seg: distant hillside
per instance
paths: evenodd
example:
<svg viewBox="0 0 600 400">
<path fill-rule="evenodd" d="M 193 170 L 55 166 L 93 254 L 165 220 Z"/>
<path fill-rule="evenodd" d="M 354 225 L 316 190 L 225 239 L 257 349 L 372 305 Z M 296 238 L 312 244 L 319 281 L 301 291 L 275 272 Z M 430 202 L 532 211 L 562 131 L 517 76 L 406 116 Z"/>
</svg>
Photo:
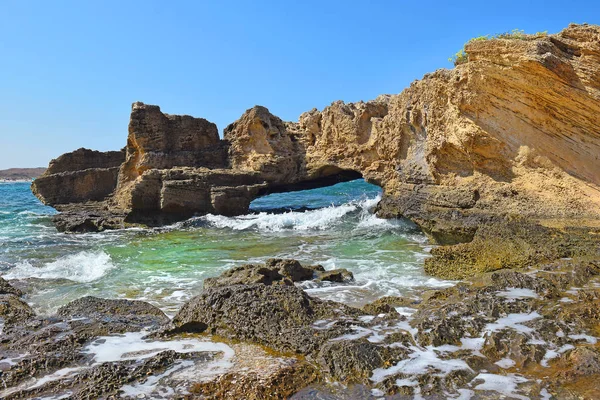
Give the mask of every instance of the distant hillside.
<svg viewBox="0 0 600 400">
<path fill-rule="evenodd" d="M 9 168 L 11 169 L 0 170 L 0 180 L 30 180 L 38 177 L 45 172 L 46 168 L 42 167 L 37 168 Z"/>
</svg>

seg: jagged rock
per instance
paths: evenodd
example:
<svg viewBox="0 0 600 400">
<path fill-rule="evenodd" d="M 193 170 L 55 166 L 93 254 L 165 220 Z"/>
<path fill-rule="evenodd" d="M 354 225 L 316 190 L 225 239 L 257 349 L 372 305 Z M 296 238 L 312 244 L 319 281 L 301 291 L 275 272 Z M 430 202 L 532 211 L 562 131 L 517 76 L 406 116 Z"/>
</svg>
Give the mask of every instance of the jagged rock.
<svg viewBox="0 0 600 400">
<path fill-rule="evenodd" d="M 195 394 L 200 394 L 202 398 L 211 399 L 235 400 L 242 399 L 254 400 L 271 399 L 288 399 L 300 388 L 305 387 L 319 379 L 320 375 L 317 369 L 309 363 L 301 360 L 294 360 L 279 368 L 270 368 L 262 364 L 255 371 L 246 367 L 246 371 L 227 373 L 212 381 L 195 384 L 190 391 Z"/>
<path fill-rule="evenodd" d="M 18 296 L 22 296 L 23 294 L 21 290 L 12 286 L 10 283 L 0 276 L 0 295 L 5 294 L 12 294 Z"/>
<path fill-rule="evenodd" d="M 59 232 L 75 232 L 79 233 L 92 232 L 99 232 L 112 229 L 121 229 L 127 227 L 125 222 L 126 214 L 122 212 L 108 211 L 103 205 L 99 205 L 92 203 L 87 203 L 84 205 L 74 205 L 56 206 L 62 212 L 52 216 L 52 220 Z"/>
<path fill-rule="evenodd" d="M 350 282 L 354 280 L 354 277 L 351 271 L 349 271 L 346 269 L 334 269 L 336 270 L 323 271 L 317 273 L 317 281 L 326 281 L 340 283 Z"/>
<path fill-rule="evenodd" d="M 363 339 L 357 340 L 342 340 L 330 341 L 324 344 L 318 354 L 317 360 L 322 367 L 326 372 L 337 380 L 347 383 L 369 383 L 369 379 L 372 375 L 375 369 L 391 365 L 392 361 L 402 359 L 406 357 L 406 349 L 399 347 L 391 347 L 375 344 Z"/>
<path fill-rule="evenodd" d="M 288 278 L 293 282 L 298 282 L 313 279 L 315 275 L 325 270 L 322 265 L 307 266 L 302 266 L 297 260 L 287 259 L 268 259 L 265 263 L 266 266 L 272 268 L 276 268 L 281 275 Z"/>
<path fill-rule="evenodd" d="M 273 269 L 262 265 L 245 264 L 231 269 L 217 277 L 205 279 L 203 285 L 204 289 L 234 285 L 249 284 L 254 284 L 258 283 L 266 285 L 278 284 L 289 285 L 293 285 L 292 281 L 281 275 L 277 269 Z"/>
<path fill-rule="evenodd" d="M 27 319 L 32 318 L 35 314 L 31 307 L 27 303 L 20 299 L 17 295 L 8 293 L 10 294 L 0 294 L 0 316 L 4 321 L 5 325 L 23 324 Z"/>
<path fill-rule="evenodd" d="M 305 267 L 300 264 L 297 260 L 289 259 L 268 259 L 264 265 L 246 264 L 228 270 L 217 277 L 204 279 L 204 288 L 220 287 L 233 285 L 261 283 L 267 285 L 277 284 L 290 285 L 294 282 L 298 282 L 313 279 L 314 275 L 323 269 L 321 265 Z"/>
<path fill-rule="evenodd" d="M 126 161 L 122 164 L 119 174 L 119 182 L 115 197 L 116 202 L 122 207 L 128 209 L 137 209 L 132 191 L 140 184 L 139 179 L 145 171 L 152 169 L 161 170 L 177 167 L 198 167 L 221 168 L 226 167 L 225 146 L 220 142 L 216 125 L 202 118 L 163 114 L 158 106 L 146 105 L 140 102 L 135 102 L 132 106 L 126 152 Z"/>
<path fill-rule="evenodd" d="M 125 325 L 127 330 L 137 331 L 144 328 L 148 328 L 152 327 L 156 328 L 169 322 L 169 318 L 158 308 L 148 303 L 141 301 L 118 299 L 104 299 L 91 296 L 87 296 L 73 301 L 62 307 L 57 311 L 57 315 L 61 317 L 76 318 L 85 318 L 93 320 L 98 320 L 104 323 L 121 324 Z"/>
<path fill-rule="evenodd" d="M 125 153 L 124 149 L 120 151 L 112 151 L 102 152 L 81 148 L 72 152 L 64 154 L 55 159 L 51 160 L 46 171 L 46 175 L 56 174 L 65 172 L 82 171 L 88 169 L 98 168 L 102 169 L 118 167 L 122 164 L 125 158 Z"/>
<path fill-rule="evenodd" d="M 363 306 L 362 309 L 365 313 L 372 315 L 385 314 L 391 313 L 394 314 L 398 314 L 395 307 L 406 306 L 414 306 L 418 303 L 414 299 L 410 299 L 402 297 L 390 296 L 385 296 Z"/>
<path fill-rule="evenodd" d="M 254 284 L 210 288 L 184 304 L 173 320 L 172 332 L 205 332 L 231 338 L 263 344 L 278 350 L 307 354 L 315 351 L 329 338 L 340 336 L 349 329 L 343 324 L 335 324 L 327 329 L 318 329 L 312 326 L 317 320 L 332 319 L 342 319 L 359 315 L 359 310 L 334 302 L 325 301 L 310 297 L 302 290 L 294 286 Z"/>
</svg>

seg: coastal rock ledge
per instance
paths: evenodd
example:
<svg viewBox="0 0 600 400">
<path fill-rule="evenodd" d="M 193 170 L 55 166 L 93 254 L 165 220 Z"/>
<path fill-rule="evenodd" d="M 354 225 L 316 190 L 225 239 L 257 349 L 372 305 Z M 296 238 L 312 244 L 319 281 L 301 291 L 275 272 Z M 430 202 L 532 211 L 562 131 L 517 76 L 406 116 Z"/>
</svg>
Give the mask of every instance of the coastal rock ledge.
<svg viewBox="0 0 600 400">
<path fill-rule="evenodd" d="M 224 129 L 224 138 L 220 140 L 216 125 L 202 118 L 164 114 L 159 107 L 136 102 L 132 107 L 127 144 L 123 151 L 102 153 L 81 149 L 53 160 L 45 174 L 33 182 L 32 191 L 45 203 L 62 212 L 55 219 L 61 231 L 91 231 L 122 227 L 128 224 L 160 225 L 207 213 L 231 216 L 246 213 L 253 198 L 270 193 L 318 187 L 362 177 L 383 188 L 384 194 L 377 211 L 381 217 L 409 217 L 441 245 L 472 241 L 479 226 L 517 215 L 544 225 L 579 226 L 600 220 L 600 26 L 572 25 L 557 34 L 538 37 L 474 41 L 466 46 L 468 61 L 450 70 L 443 69 L 428 74 L 397 95 L 383 95 L 371 101 L 346 104 L 340 100 L 320 111 L 314 109 L 300 115 L 298 122 L 284 122 L 259 105 L 252 108 Z"/>
</svg>

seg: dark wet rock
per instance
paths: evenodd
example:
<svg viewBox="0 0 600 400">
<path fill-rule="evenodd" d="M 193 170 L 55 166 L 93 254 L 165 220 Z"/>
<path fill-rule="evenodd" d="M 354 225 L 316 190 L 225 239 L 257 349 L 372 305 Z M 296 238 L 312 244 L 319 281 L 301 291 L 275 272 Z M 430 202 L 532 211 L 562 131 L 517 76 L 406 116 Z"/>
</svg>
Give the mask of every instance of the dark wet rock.
<svg viewBox="0 0 600 400">
<path fill-rule="evenodd" d="M 3 294 L 12 294 L 18 296 L 22 296 L 23 294 L 21 290 L 12 286 L 9 282 L 4 279 L 4 278 L 0 277 L 0 295 Z"/>
<path fill-rule="evenodd" d="M 252 284 L 210 288 L 186 303 L 173 319 L 173 332 L 205 332 L 231 338 L 264 344 L 278 350 L 306 354 L 315 352 L 325 340 L 347 333 L 348 329 L 344 324 L 335 324 L 327 329 L 317 329 L 312 326 L 318 320 L 334 320 L 348 318 L 360 315 L 360 310 L 337 303 L 310 297 L 302 290 L 294 286 Z"/>
<path fill-rule="evenodd" d="M 541 296 L 550 297 L 558 297 L 559 293 L 558 289 L 552 282 L 530 275 L 510 270 L 501 271 L 492 273 L 490 278 L 492 282 L 498 289 L 517 288 L 529 289 L 534 291 Z"/>
<path fill-rule="evenodd" d="M 385 296 L 363 306 L 362 308 L 365 313 L 373 315 L 392 313 L 393 314 L 398 314 L 395 307 L 414 307 L 421 302 L 420 300 L 412 298 L 403 297 L 395 296 Z"/>
<path fill-rule="evenodd" d="M 288 399 L 301 388 L 307 386 L 320 379 L 320 374 L 314 366 L 302 360 L 296 360 L 270 372 L 266 366 L 262 368 L 267 373 L 255 371 L 248 372 L 229 372 L 212 381 L 195 384 L 191 387 L 190 392 L 196 395 L 200 395 L 205 399 L 234 400 L 243 399 L 252 400 L 275 399 Z"/>
<path fill-rule="evenodd" d="M 481 352 L 491 360 L 496 361 L 501 359 L 508 358 L 514 361 L 516 367 L 521 368 L 527 366 L 528 363 L 539 363 L 545 355 L 546 351 L 543 345 L 539 344 L 532 344 L 529 337 L 512 330 L 505 330 L 497 332 L 492 332 L 486 338 L 483 348 Z"/>
<path fill-rule="evenodd" d="M 6 396 L 5 399 L 29 399 L 35 396 L 58 394 L 69 394 L 68 398 L 77 399 L 104 398 L 132 398 L 128 396 L 120 395 L 122 387 L 127 384 L 134 384 L 138 382 L 143 382 L 162 373 L 182 360 L 192 360 L 198 362 L 206 361 L 213 358 L 213 354 L 208 352 L 181 354 L 170 350 L 142 360 L 131 360 L 109 363 L 96 364 L 90 367 L 83 367 L 73 376 L 63 379 L 56 379 L 29 389 L 17 391 Z"/>
<path fill-rule="evenodd" d="M 106 230 L 122 229 L 126 227 L 125 214 L 115 211 L 111 211 L 105 210 L 103 206 L 88 203 L 88 207 L 81 205 L 76 207 L 70 206 L 57 207 L 62 212 L 53 216 L 52 220 L 59 232 L 81 233 L 94 232 L 100 232 Z"/>
<path fill-rule="evenodd" d="M 338 283 L 343 283 L 350 282 L 354 281 L 354 277 L 352 273 L 346 269 L 336 269 L 328 271 L 318 272 L 316 281 L 326 281 Z"/>
<path fill-rule="evenodd" d="M 156 328 L 169 322 L 169 318 L 158 308 L 146 302 L 121 299 L 116 300 L 112 299 L 103 299 L 90 296 L 87 296 L 76 300 L 60 308 L 57 312 L 58 316 L 69 318 L 83 318 L 100 321 L 104 323 L 120 324 L 125 325 L 127 330 L 135 331 L 145 328 L 151 327 Z"/>
<path fill-rule="evenodd" d="M 300 264 L 297 260 L 289 259 L 279 259 L 273 258 L 268 260 L 264 263 L 266 267 L 279 270 L 278 271 L 281 275 L 289 279 L 293 282 L 298 282 L 313 279 L 315 273 L 323 272 L 324 268 L 320 265 L 307 266 L 305 267 Z"/>
<path fill-rule="evenodd" d="M 335 386 L 317 385 L 308 387 L 301 390 L 292 396 L 289 400 L 355 400 L 359 399 L 364 400 L 372 400 L 381 399 L 381 396 L 377 396 L 373 395 L 369 386 L 357 384 L 357 385 L 344 386 L 340 385 Z M 389 396 L 385 399 L 392 400 L 412 400 L 413 396 L 408 397 L 406 396 Z"/>
<path fill-rule="evenodd" d="M 345 383 L 369 383 L 369 379 L 372 375 L 374 369 L 391 366 L 392 362 L 405 358 L 407 353 L 406 349 L 399 347 L 391 347 L 379 344 L 372 343 L 363 338 L 358 340 L 337 340 L 329 341 L 323 345 L 317 357 L 317 360 L 325 372 L 336 379 Z"/>
<path fill-rule="evenodd" d="M 413 324 L 419 331 L 418 335 L 419 341 L 423 344 L 441 345 L 446 344 L 460 344 L 460 339 L 464 337 L 477 337 L 485 326 L 503 315 L 514 313 L 527 313 L 533 310 L 535 299 L 523 299 L 515 300 L 502 297 L 497 295 L 498 288 L 492 286 L 474 287 L 464 284 L 458 284 L 456 286 L 438 291 L 429 295 L 419 307 L 414 316 Z"/>
<path fill-rule="evenodd" d="M 565 354 L 560 361 L 561 362 L 568 366 L 560 375 L 567 380 L 579 376 L 600 376 L 600 352 L 597 348 L 583 347 L 579 347 Z"/>
<path fill-rule="evenodd" d="M 352 274 L 346 270 L 338 270 L 326 272 L 321 265 L 303 266 L 297 260 L 289 259 L 279 259 L 273 258 L 268 260 L 263 264 L 247 264 L 235 267 L 226 271 L 217 277 L 204 279 L 204 288 L 220 287 L 233 285 L 261 283 L 267 285 L 278 284 L 291 285 L 295 282 L 299 282 L 313 279 L 316 275 L 318 281 L 323 273 L 328 280 L 339 282 L 344 282 Z"/>
<path fill-rule="evenodd" d="M 32 318 L 35 314 L 31 307 L 17 296 L 14 294 L 0 294 L 0 316 L 6 325 L 11 325 L 23 323 L 30 318 Z"/>
<path fill-rule="evenodd" d="M 289 285 L 293 284 L 291 280 L 287 279 L 277 271 L 279 270 L 269 268 L 263 265 L 245 264 L 228 270 L 219 276 L 217 277 L 205 279 L 203 284 L 205 289 L 235 285 L 256 284 L 258 283 L 266 285 L 278 284 Z"/>
<path fill-rule="evenodd" d="M 600 263 L 596 257 L 583 257 L 576 259 L 568 259 L 556 260 L 550 263 L 543 265 L 540 270 L 536 271 L 536 276 L 542 278 L 551 283 L 560 289 L 565 289 L 572 286 L 582 286 L 589 282 L 591 278 L 600 275 Z"/>
</svg>

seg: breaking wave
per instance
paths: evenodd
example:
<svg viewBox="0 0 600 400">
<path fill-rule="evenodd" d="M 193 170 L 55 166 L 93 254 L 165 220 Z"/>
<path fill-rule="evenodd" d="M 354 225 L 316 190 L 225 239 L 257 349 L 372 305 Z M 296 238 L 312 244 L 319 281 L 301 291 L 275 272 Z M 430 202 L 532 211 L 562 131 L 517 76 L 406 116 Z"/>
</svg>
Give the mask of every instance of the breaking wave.
<svg viewBox="0 0 600 400">
<path fill-rule="evenodd" d="M 290 211 L 282 213 L 275 213 L 263 212 L 234 217 L 228 217 L 210 214 L 205 216 L 195 218 L 187 223 L 194 225 L 205 225 L 216 228 L 227 228 L 235 230 L 255 230 L 261 232 L 300 231 L 314 231 L 329 229 L 341 223 L 350 222 L 354 223 L 356 228 L 394 227 L 398 225 L 397 221 L 391 221 L 378 218 L 372 211 L 382 197 L 378 196 L 373 198 L 349 202 L 338 206 L 333 205 L 328 207 L 313 210 L 301 211 Z"/>
<path fill-rule="evenodd" d="M 30 262 L 26 261 L 18 263 L 2 277 L 9 279 L 40 278 L 43 279 L 67 279 L 73 281 L 84 283 L 94 281 L 102 277 L 109 271 L 115 267 L 109 255 L 102 251 L 95 252 L 87 251 L 83 251 L 78 253 L 61 257 L 55 261 L 47 263 L 41 266 L 34 266 Z"/>
</svg>

